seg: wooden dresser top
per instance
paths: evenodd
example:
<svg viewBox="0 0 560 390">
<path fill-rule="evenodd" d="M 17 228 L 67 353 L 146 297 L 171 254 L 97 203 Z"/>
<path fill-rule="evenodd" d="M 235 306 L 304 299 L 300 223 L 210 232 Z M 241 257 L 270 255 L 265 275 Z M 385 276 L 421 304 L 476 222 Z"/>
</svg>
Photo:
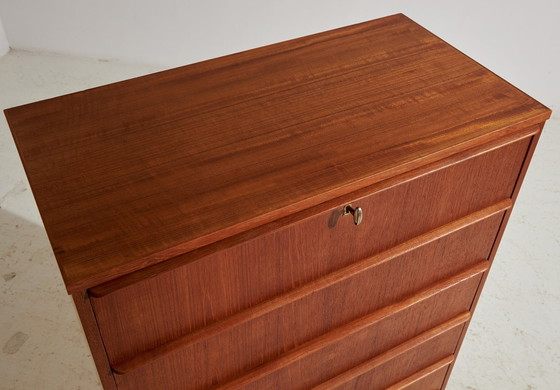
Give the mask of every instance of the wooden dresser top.
<svg viewBox="0 0 560 390">
<path fill-rule="evenodd" d="M 6 110 L 7 117 L 48 234 L 69 292 L 89 287 L 271 221 L 516 130 L 545 121 L 550 115 L 550 110 L 506 82 L 401 14 L 145 76 Z"/>
</svg>

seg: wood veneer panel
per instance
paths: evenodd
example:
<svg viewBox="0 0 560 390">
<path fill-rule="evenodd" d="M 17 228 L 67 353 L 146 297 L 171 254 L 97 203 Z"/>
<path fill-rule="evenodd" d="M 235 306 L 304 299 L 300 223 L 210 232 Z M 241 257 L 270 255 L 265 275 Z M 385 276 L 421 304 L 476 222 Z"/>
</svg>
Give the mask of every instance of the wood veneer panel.
<svg viewBox="0 0 560 390">
<path fill-rule="evenodd" d="M 109 345 L 108 352 L 112 362 L 121 361 L 291 290 L 336 270 L 504 199 L 510 195 L 526 152 L 529 140 L 524 139 L 432 173 L 354 201 L 364 209 L 364 221 L 356 228 L 349 217 L 340 217 L 341 206 L 280 230 L 198 260 L 176 269 L 92 300 L 103 335 Z"/>
<path fill-rule="evenodd" d="M 332 209 L 341 210 L 342 206 L 376 193 L 446 168 L 453 165 L 511 144 L 531 137 L 540 131 L 540 127 L 537 125 L 519 130 L 513 131 L 506 135 L 485 144 L 470 148 L 424 166 L 408 171 L 403 172 L 390 178 L 377 183 L 329 200 L 301 211 L 224 239 L 220 241 L 197 249 L 164 262 L 158 263 L 93 287 L 88 290 L 91 296 L 99 298 L 134 284 L 175 269 L 213 254 L 233 247 L 272 232 L 278 232 L 291 226 L 328 211 L 332 217 Z"/>
<path fill-rule="evenodd" d="M 496 215 L 401 256 L 395 257 L 351 278 L 327 286 L 298 300 L 286 300 L 276 310 L 253 317 L 249 320 L 235 325 L 226 323 L 218 324 L 193 335 L 193 340 L 184 340 L 180 348 L 175 347 L 161 355 L 156 351 L 138 356 L 121 364 L 117 363 L 112 364 L 117 372 L 132 372 L 117 376 L 118 383 L 137 383 L 153 379 L 169 378 L 165 388 L 203 388 L 220 383 L 229 377 L 238 375 L 251 368 L 275 358 L 280 354 L 363 315 L 400 300 L 422 288 L 427 288 L 442 278 L 475 263 L 480 268 L 479 260 L 486 257 L 493 241 L 485 238 L 480 242 L 477 237 L 488 236 L 488 227 L 482 227 L 487 222 L 495 231 L 501 220 L 501 215 Z M 470 305 L 473 288 L 467 298 L 467 305 Z M 476 269 L 475 274 L 483 270 Z"/>
<path fill-rule="evenodd" d="M 454 233 L 468 226 L 501 213 L 511 205 L 510 200 L 502 202 L 441 227 L 406 242 L 398 246 L 328 275 L 292 291 L 232 316 L 191 333 L 180 337 L 166 344 L 135 356 L 131 359 L 124 362 L 114 364 L 115 371 L 121 374 L 136 369 L 142 365 L 167 355 L 174 351 L 188 347 L 220 334 L 226 330 L 241 326 L 253 320 L 278 310 L 291 303 L 300 301 L 321 290 L 334 287 L 341 282 L 345 282 L 359 275 L 409 252 L 433 242 L 443 237 Z"/>
<path fill-rule="evenodd" d="M 327 381 L 320 385 L 313 388 L 315 390 L 330 390 L 334 389 L 341 390 L 382 390 L 414 373 L 451 355 L 458 341 L 466 322 L 471 317 L 469 316 L 455 318 L 404 343 Z"/>
<path fill-rule="evenodd" d="M 445 377 L 450 365 L 454 360 L 454 356 L 452 355 L 416 373 L 394 385 L 393 385 L 385 390 L 441 390 Z"/>
<path fill-rule="evenodd" d="M 513 204 L 515 203 L 523 181 L 536 148 L 544 126 L 544 122 L 540 126 L 540 131 L 533 136 L 530 141 L 529 147 L 517 180 L 512 192 L 511 197 Z M 489 257 L 489 264 L 492 265 L 511 214 L 512 210 L 511 208 L 505 212 L 505 214 Z M 475 295 L 471 310 L 474 314 L 475 310 L 487 278 L 490 272 L 486 272 L 483 276 L 480 286 Z M 458 355 L 461 346 L 471 321 L 469 320 L 456 347 L 455 355 Z M 454 365 L 456 360 L 452 362 L 452 363 L 447 373 L 444 383 L 443 388 L 445 388 L 449 380 Z"/>
<path fill-rule="evenodd" d="M 480 281 L 481 274 L 474 274 L 470 278 L 451 286 L 449 281 L 432 286 L 430 291 L 423 291 L 402 302 L 386 307 L 379 311 L 341 327 L 280 356 L 276 359 L 252 370 L 240 377 L 219 387 L 220 390 L 244 389 L 242 390 L 308 389 L 350 369 L 446 321 L 467 311 L 472 300 L 472 296 Z"/>
<path fill-rule="evenodd" d="M 322 323 L 307 324 L 306 328 L 328 327 L 339 321 L 344 321 L 362 314 L 435 281 L 459 271 L 479 260 L 487 257 L 503 215 L 503 210 L 510 205 L 506 203 L 460 223 L 462 230 L 447 225 L 436 231 L 402 245 L 360 262 L 270 300 L 190 333 L 184 333 L 171 341 L 172 345 L 184 345 L 197 342 L 206 337 L 213 336 L 229 327 L 238 326 L 275 312 L 280 316 L 286 311 L 291 316 L 302 315 L 293 320 L 295 324 L 306 320 L 306 314 L 319 310 L 318 317 L 324 308 L 323 302 L 336 302 L 358 298 L 360 303 L 338 309 L 337 315 L 330 315 L 328 311 L 322 315 L 329 318 Z M 138 352 L 125 354 L 127 350 L 136 349 L 140 352 L 150 351 L 149 347 L 142 350 L 138 343 L 162 334 L 165 330 L 169 319 L 151 318 L 141 311 L 131 316 L 122 316 L 118 307 L 113 311 L 97 311 L 97 319 L 104 338 L 109 345 L 107 349 L 111 360 L 115 364 L 131 358 L 140 359 Z M 129 327 L 127 332 L 121 332 L 115 325 L 127 323 L 137 322 L 136 328 Z M 152 302 L 152 306 L 171 306 L 171 300 Z M 154 346 L 162 345 L 161 353 L 172 348 L 163 342 Z M 173 321 L 182 321 L 178 313 Z"/>
<path fill-rule="evenodd" d="M 85 292 L 81 294 L 73 294 L 72 297 L 76 308 L 93 358 L 95 363 L 100 380 L 103 386 L 104 390 L 117 390 L 115 380 L 112 371 L 97 324 L 90 300 Z"/>
<path fill-rule="evenodd" d="M 309 207 L 465 149 L 489 141 L 509 131 L 542 122 L 550 116 L 550 111 L 404 16 L 396 15 L 386 18 L 64 96 L 5 111 L 66 284 L 70 291 L 87 288 Z"/>
<path fill-rule="evenodd" d="M 301 346 L 298 352 L 293 350 L 292 360 L 288 355 L 288 363 L 293 360 L 309 357 L 320 350 L 365 330 L 371 325 L 384 322 L 392 316 L 402 312 L 409 312 L 416 305 L 424 306 L 426 301 L 444 301 L 450 304 L 439 313 L 434 312 L 433 325 L 438 325 L 438 319 L 446 320 L 445 314 L 450 314 L 457 311 L 470 300 L 466 293 L 471 293 L 479 282 L 481 274 L 487 269 L 487 262 L 482 262 L 472 268 L 445 280 L 437 283 L 409 297 L 405 300 L 385 308 L 341 327 L 321 337 Z M 120 389 L 124 390 L 144 387 L 151 388 L 164 387 L 171 390 L 188 388 L 193 389 L 203 389 L 220 382 L 219 375 L 222 368 L 219 362 L 220 358 L 229 356 L 231 352 L 227 349 L 217 348 L 220 344 L 207 342 L 203 344 L 179 351 L 127 374 L 115 376 Z M 244 337 L 248 332 L 234 332 L 226 338 L 219 340 L 225 346 L 240 342 L 240 337 Z M 430 323 L 430 318 L 424 318 L 419 324 L 418 332 L 421 332 L 422 323 L 426 326 Z M 210 384 L 201 382 L 198 375 L 209 375 Z M 254 351 L 255 345 L 249 343 L 244 353 L 250 353 Z M 207 358 L 210 350 L 216 363 L 212 364 Z M 284 366 L 287 361 L 282 359 L 278 360 L 280 366 Z M 239 373 L 243 373 L 251 367 L 241 367 Z M 238 383 L 234 382 L 224 387 L 231 386 L 235 389 Z M 241 386 L 246 384 L 245 378 L 241 378 Z M 368 351 L 360 351 L 362 357 Z M 457 295 L 447 292 L 452 289 Z M 328 367 L 323 366 L 328 375 Z M 256 379 L 260 379 L 257 371 Z M 261 341 L 266 344 L 266 338 Z M 212 366 L 221 368 L 215 370 Z M 206 363 L 201 366 L 200 362 Z M 271 373 L 267 371 L 264 375 Z"/>
</svg>

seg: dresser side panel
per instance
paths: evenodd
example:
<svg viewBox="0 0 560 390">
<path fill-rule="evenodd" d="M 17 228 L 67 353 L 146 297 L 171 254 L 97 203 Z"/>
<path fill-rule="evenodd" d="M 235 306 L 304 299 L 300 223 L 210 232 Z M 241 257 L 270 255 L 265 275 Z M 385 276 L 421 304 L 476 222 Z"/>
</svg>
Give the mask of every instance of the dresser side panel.
<svg viewBox="0 0 560 390">
<path fill-rule="evenodd" d="M 514 204 L 521 187 L 537 145 L 545 123 L 540 124 L 541 131 L 532 137 L 527 152 L 511 195 Z M 502 239 L 513 208 L 513 207 L 506 211 L 494 244 L 489 257 L 491 267 Z M 479 300 L 485 283 L 489 274 L 489 270 L 483 274 L 480 286 L 475 295 L 471 309 L 471 312 L 475 312 L 476 307 Z M 458 356 L 460 349 L 473 317 L 471 317 L 463 330 L 455 351 L 455 355 Z M 451 364 L 447 372 L 442 389 L 446 388 L 454 366 L 457 360 L 456 358 Z"/>
<path fill-rule="evenodd" d="M 72 294 L 72 297 L 82 325 L 100 380 L 104 390 L 117 390 L 115 379 L 108 359 L 106 351 L 91 304 L 86 292 Z"/>
</svg>

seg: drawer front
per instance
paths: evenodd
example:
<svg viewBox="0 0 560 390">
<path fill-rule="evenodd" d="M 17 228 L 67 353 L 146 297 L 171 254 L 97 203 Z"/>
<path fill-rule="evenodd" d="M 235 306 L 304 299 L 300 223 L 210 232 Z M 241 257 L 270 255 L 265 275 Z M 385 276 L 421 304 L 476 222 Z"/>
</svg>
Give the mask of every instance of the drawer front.
<svg viewBox="0 0 560 390">
<path fill-rule="evenodd" d="M 468 312 L 474 292 L 479 284 L 482 273 L 473 273 L 465 280 L 453 285 L 454 279 L 441 284 L 444 289 L 434 294 L 418 294 L 402 302 L 384 309 L 353 323 L 348 324 L 315 340 L 255 369 L 232 381 L 221 386 L 220 389 L 267 390 L 285 389 L 298 390 L 308 389 L 319 384 L 395 347 L 444 322 Z"/>
<path fill-rule="evenodd" d="M 487 206 L 508 198 L 511 194 L 530 140 L 524 139 L 448 167 L 372 194 L 352 202 L 364 210 L 363 223 L 355 227 L 350 217 L 340 216 L 342 206 L 206 257 L 92 300 L 92 302 L 109 358 L 112 363 L 120 362 L 188 334 L 199 331 L 205 327 L 293 290 L 335 271 Z M 393 300 L 410 291 L 396 279 L 390 289 L 396 294 L 357 306 L 351 313 L 343 309 L 340 316 L 322 318 L 322 307 L 333 302 L 328 294 L 323 295 L 324 302 L 317 302 L 306 313 L 324 324 L 309 330 L 301 330 L 301 335 L 290 343 L 283 341 L 273 342 L 281 349 L 288 348 L 322 331 Z M 488 248 L 497 230 L 496 223 L 486 230 L 483 245 L 464 248 L 466 252 L 457 251 L 460 258 L 467 260 L 463 253 L 471 254 L 470 260 L 486 258 Z M 264 361 L 277 352 L 263 351 L 252 357 L 251 361 Z M 411 290 L 431 280 L 415 281 L 410 275 Z M 351 303 L 334 299 L 334 303 L 347 307 L 355 307 Z M 345 299 L 362 300 L 361 295 L 343 295 Z M 452 270 L 444 267 L 447 271 L 436 272 L 433 279 Z M 404 275 L 411 269 L 401 268 L 398 272 Z"/>
<path fill-rule="evenodd" d="M 463 324 L 469 317 L 468 313 L 474 292 L 477 288 L 483 273 L 480 269 L 445 280 L 431 291 L 424 291 L 394 305 L 345 325 L 295 349 L 264 365 L 247 372 L 242 376 L 222 383 L 202 383 L 196 375 L 207 375 L 209 379 L 223 368 L 219 364 L 213 368 L 207 367 L 208 348 L 215 346 L 210 343 L 177 353 L 125 375 L 117 375 L 116 380 L 120 390 L 165 388 L 167 390 L 212 388 L 222 390 L 275 390 L 279 389 L 302 390 L 318 386 L 338 375 L 343 375 L 358 366 L 369 363 L 373 358 L 377 365 L 386 362 L 431 338 Z M 439 360 L 439 353 L 428 348 L 424 353 L 428 365 Z M 226 348 L 216 352 L 214 359 L 225 358 L 230 351 Z M 403 374 L 386 383 L 394 383 L 415 371 L 403 370 Z M 452 351 L 457 339 L 454 335 L 451 343 L 445 342 L 445 351 Z M 244 334 L 235 333 L 229 341 Z M 441 329 L 434 333 L 435 326 Z"/>
<path fill-rule="evenodd" d="M 235 316 L 216 326 L 210 325 L 190 338 L 185 339 L 180 349 L 146 366 L 127 371 L 127 363 L 134 362 L 138 357 L 113 366 L 124 375 L 116 376 L 125 383 L 134 382 L 143 376 L 139 373 L 151 370 L 156 366 L 166 373 L 154 376 L 158 381 L 165 377 L 173 381 L 164 388 L 175 388 L 202 389 L 228 381 L 250 369 L 274 360 L 283 354 L 354 321 L 398 303 L 424 289 L 438 289 L 432 286 L 441 281 L 485 264 L 493 243 L 495 234 L 502 220 L 503 212 L 497 212 L 475 223 L 396 256 L 392 251 L 383 252 L 296 290 L 296 295 L 289 293 Z M 460 310 L 468 311 L 478 284 L 475 280 L 457 302 L 449 303 L 449 309 L 457 310 L 453 304 L 460 304 Z M 414 317 L 410 317 L 405 323 L 415 324 Z M 432 317 L 439 318 L 434 312 L 426 311 Z M 449 314 L 446 309 L 439 308 L 442 314 Z M 151 374 L 146 374 L 143 380 L 150 380 Z M 403 331 L 402 336 L 411 335 Z M 152 358 L 148 352 L 147 358 Z"/>
<path fill-rule="evenodd" d="M 393 385 L 385 390 L 441 390 L 448 370 L 449 370 L 450 366 L 454 359 L 454 356 L 450 356 L 416 373 L 394 385 Z"/>
<path fill-rule="evenodd" d="M 449 366 L 445 366 L 423 377 L 412 383 L 398 387 L 390 388 L 393 390 L 439 390 L 442 388 L 445 377 Z"/>
<path fill-rule="evenodd" d="M 437 362 L 448 358 L 453 355 L 456 346 L 458 342 L 465 323 L 454 325 L 450 322 L 429 331 L 399 346 L 383 355 L 378 356 L 364 363 L 313 388 L 315 390 L 385 390 L 393 384 Z M 427 390 L 430 388 L 422 387 L 423 390 Z"/>
</svg>

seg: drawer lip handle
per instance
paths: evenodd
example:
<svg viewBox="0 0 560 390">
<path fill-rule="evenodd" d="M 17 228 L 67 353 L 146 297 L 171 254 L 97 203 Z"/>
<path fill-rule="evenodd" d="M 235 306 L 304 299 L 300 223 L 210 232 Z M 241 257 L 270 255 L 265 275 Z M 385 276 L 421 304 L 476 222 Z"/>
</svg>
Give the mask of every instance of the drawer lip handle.
<svg viewBox="0 0 560 390">
<path fill-rule="evenodd" d="M 343 211 L 343 215 L 347 215 L 350 214 L 352 215 L 354 220 L 354 224 L 357 226 L 358 225 L 362 222 L 363 218 L 363 211 L 361 207 L 357 207 L 355 208 L 350 204 L 348 204 L 344 206 Z"/>
</svg>

